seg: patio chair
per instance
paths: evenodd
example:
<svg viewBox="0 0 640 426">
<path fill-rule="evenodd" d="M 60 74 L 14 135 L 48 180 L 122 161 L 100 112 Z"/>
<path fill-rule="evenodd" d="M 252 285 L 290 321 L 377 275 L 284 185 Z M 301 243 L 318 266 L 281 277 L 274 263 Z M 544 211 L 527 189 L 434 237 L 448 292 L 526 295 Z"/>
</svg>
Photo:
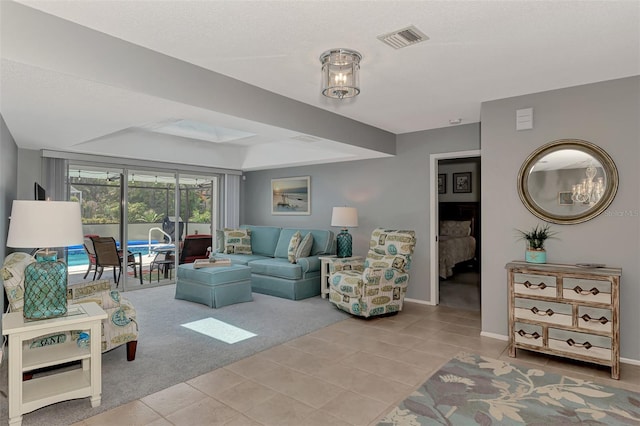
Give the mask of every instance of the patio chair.
<svg viewBox="0 0 640 426">
<path fill-rule="evenodd" d="M 198 259 L 206 259 L 209 257 L 212 244 L 212 235 L 206 234 L 196 234 L 192 235 L 187 235 L 181 249 L 179 261 L 180 264 L 191 263 Z"/>
<path fill-rule="evenodd" d="M 99 236 L 95 234 L 85 234 L 84 237 L 84 241 L 83 245 L 88 257 L 89 261 L 88 269 L 83 277 L 84 280 L 93 269 L 94 273 L 92 281 L 96 279 L 97 270 L 95 250 L 93 242 L 90 238 Z"/>
<path fill-rule="evenodd" d="M 105 267 L 113 267 L 114 281 L 118 287 L 123 267 L 123 254 L 121 250 L 118 250 L 114 237 L 91 237 L 96 255 L 96 269 L 99 269 L 97 280 L 100 279 Z M 139 278 L 141 286 L 143 284 L 142 271 L 142 261 L 140 253 L 136 253 L 128 252 L 126 264 L 126 267 L 132 267 L 134 272 L 134 276 Z M 139 255 L 138 256 L 137 262 L 135 254 Z"/>
</svg>

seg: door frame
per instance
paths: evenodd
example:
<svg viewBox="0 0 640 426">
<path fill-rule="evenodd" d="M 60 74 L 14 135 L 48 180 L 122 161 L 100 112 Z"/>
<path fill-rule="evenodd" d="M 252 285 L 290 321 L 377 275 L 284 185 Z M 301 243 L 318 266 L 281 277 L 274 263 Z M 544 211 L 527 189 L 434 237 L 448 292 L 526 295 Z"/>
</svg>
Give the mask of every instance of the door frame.
<svg viewBox="0 0 640 426">
<path fill-rule="evenodd" d="M 438 163 L 440 160 L 476 157 L 481 157 L 481 150 L 472 150 L 430 154 L 430 216 L 429 235 L 431 235 L 430 246 L 430 272 L 430 299 L 428 303 L 431 305 L 439 305 L 439 278 L 438 269 L 439 271 L 438 260 L 438 224 L 439 220 L 438 203 L 438 182 L 437 178 L 438 172 Z"/>
</svg>

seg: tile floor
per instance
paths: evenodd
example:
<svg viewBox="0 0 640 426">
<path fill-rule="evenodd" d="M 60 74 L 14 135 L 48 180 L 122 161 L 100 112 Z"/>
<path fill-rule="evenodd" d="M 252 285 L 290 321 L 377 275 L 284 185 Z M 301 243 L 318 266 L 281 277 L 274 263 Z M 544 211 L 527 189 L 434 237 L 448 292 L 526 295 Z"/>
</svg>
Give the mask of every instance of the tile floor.
<svg viewBox="0 0 640 426">
<path fill-rule="evenodd" d="M 124 425 L 279 425 L 313 426 L 318 425 L 369 425 L 374 424 L 429 377 L 436 370 L 461 350 L 507 360 L 518 364 L 544 366 L 547 371 L 584 378 L 640 392 L 640 366 L 622 365 L 622 381 L 611 380 L 609 368 L 572 362 L 520 350 L 517 359 L 510 359 L 506 352 L 507 342 L 480 336 L 480 313 L 405 302 L 405 309 L 399 315 L 369 320 L 350 318 L 193 379 L 103 413 L 76 424 L 86 426 L 119 424 Z"/>
</svg>

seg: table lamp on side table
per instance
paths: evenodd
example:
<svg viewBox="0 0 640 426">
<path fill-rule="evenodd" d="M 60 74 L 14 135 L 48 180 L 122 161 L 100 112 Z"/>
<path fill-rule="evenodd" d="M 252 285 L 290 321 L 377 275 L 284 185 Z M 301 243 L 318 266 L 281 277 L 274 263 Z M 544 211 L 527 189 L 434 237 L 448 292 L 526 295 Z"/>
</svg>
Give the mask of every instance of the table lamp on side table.
<svg viewBox="0 0 640 426">
<path fill-rule="evenodd" d="M 348 232 L 347 227 L 358 227 L 358 222 L 357 209 L 352 207 L 333 207 L 331 226 L 342 227 L 342 231 L 337 236 L 337 257 L 339 258 L 352 257 L 352 236 Z"/>
<path fill-rule="evenodd" d="M 36 263 L 31 263 L 25 270 L 25 286 L 23 316 L 27 319 L 46 319 L 65 315 L 67 311 L 67 268 L 65 262 L 57 260 L 57 252 L 49 249 L 83 243 L 82 223 L 79 202 L 14 200 L 13 202 L 7 241 L 7 246 L 15 248 L 47 248 L 36 253 Z"/>
</svg>

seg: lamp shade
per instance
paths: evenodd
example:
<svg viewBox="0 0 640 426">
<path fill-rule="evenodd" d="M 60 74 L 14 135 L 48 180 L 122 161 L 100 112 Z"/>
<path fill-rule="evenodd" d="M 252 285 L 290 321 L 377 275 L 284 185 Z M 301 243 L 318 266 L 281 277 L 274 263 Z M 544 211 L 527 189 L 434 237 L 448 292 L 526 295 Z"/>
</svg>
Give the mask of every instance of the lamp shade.
<svg viewBox="0 0 640 426">
<path fill-rule="evenodd" d="M 44 248 L 63 247 L 83 243 L 83 237 L 80 206 L 78 202 L 56 201 L 13 200 L 7 243 L 7 247 L 20 248 Z"/>
<path fill-rule="evenodd" d="M 333 207 L 331 226 L 342 227 L 358 227 L 358 220 L 357 209 L 352 207 Z"/>
</svg>

